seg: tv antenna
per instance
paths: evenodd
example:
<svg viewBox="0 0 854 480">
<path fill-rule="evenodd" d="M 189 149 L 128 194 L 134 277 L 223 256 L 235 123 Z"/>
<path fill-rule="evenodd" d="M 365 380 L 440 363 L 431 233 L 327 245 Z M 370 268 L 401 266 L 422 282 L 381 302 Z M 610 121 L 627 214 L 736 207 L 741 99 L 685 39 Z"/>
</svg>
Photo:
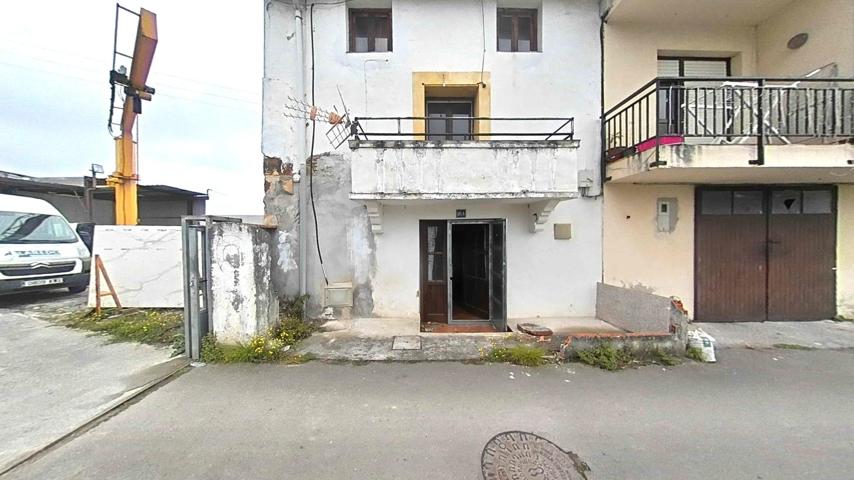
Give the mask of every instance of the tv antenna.
<svg viewBox="0 0 854 480">
<path fill-rule="evenodd" d="M 292 118 L 310 121 L 316 121 L 325 122 L 332 125 L 326 133 L 327 140 L 337 149 L 351 136 L 352 121 L 339 87 L 338 92 L 342 105 L 343 113 L 339 112 L 338 108 L 334 105 L 329 109 L 313 105 L 303 100 L 298 99 L 292 96 L 288 96 L 288 100 L 284 107 L 285 111 L 282 115 L 288 118 Z"/>
</svg>

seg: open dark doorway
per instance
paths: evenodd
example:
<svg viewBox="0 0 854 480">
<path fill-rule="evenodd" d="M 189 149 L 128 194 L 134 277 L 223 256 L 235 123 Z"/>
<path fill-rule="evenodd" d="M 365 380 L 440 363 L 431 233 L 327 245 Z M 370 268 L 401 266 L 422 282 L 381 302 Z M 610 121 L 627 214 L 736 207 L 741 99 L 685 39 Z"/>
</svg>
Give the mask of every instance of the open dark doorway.
<svg viewBox="0 0 854 480">
<path fill-rule="evenodd" d="M 452 296 L 452 319 L 457 320 L 488 321 L 490 317 L 489 304 L 489 245 L 488 224 L 455 224 L 452 231 L 452 275 L 451 279 L 453 283 Z"/>
<path fill-rule="evenodd" d="M 451 333 L 506 332 L 506 268 L 505 223 L 504 219 L 486 219 L 482 220 L 420 220 L 420 269 L 421 327 L 424 332 Z"/>
</svg>

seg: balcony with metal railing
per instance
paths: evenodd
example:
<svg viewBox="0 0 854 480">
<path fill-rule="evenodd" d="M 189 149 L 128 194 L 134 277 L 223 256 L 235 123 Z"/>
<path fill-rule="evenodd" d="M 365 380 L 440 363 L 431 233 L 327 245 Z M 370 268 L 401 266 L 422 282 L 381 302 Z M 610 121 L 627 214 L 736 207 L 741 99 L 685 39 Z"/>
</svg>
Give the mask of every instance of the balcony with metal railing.
<svg viewBox="0 0 854 480">
<path fill-rule="evenodd" d="M 579 189 L 592 185 L 592 178 L 585 176 L 579 179 L 577 150 L 580 142 L 575 138 L 573 117 L 483 117 L 446 115 L 422 117 L 357 117 L 352 122 L 349 141 L 351 165 L 351 198 L 356 200 L 381 201 L 486 199 L 565 199 L 579 196 Z"/>
<path fill-rule="evenodd" d="M 723 78 L 659 77 L 651 81 L 604 113 L 602 120 L 603 159 L 607 180 L 656 183 L 677 182 L 701 183 L 726 182 L 788 183 L 792 181 L 828 183 L 854 182 L 854 79 L 834 79 L 730 77 Z"/>
</svg>

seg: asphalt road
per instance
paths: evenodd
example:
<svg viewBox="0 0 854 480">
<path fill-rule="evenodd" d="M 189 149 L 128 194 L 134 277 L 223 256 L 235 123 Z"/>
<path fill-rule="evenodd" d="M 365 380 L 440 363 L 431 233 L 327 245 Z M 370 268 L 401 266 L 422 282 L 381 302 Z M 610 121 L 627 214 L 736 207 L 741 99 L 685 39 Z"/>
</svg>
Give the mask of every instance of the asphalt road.
<svg viewBox="0 0 854 480">
<path fill-rule="evenodd" d="M 579 455 L 591 467 L 590 479 L 850 479 L 854 468 L 854 351 L 818 351 L 732 349 L 721 351 L 718 365 L 689 364 L 676 367 L 649 366 L 613 374 L 576 364 L 530 369 L 505 365 L 470 365 L 454 363 L 335 365 L 316 362 L 300 366 L 205 366 L 191 370 L 111 419 L 7 476 L 11 479 L 80 479 L 84 478 L 163 479 L 481 479 L 480 458 L 484 444 L 499 431 L 518 430 L 534 432 Z"/>
<path fill-rule="evenodd" d="M 0 472 L 113 407 L 141 387 L 175 369 L 170 360 L 171 350 L 136 344 L 110 344 L 105 337 L 56 325 L 46 320 L 86 308 L 86 293 L 70 294 L 60 290 L 0 297 L 0 433 Z"/>
</svg>

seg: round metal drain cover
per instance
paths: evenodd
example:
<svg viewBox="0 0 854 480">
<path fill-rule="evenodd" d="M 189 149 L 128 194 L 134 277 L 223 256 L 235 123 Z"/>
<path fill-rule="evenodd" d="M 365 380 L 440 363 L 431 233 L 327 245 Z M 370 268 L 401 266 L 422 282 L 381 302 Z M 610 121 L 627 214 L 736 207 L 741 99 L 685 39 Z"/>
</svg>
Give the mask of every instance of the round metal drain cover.
<svg viewBox="0 0 854 480">
<path fill-rule="evenodd" d="M 511 431 L 498 434 L 487 443 L 483 451 L 481 462 L 484 480 L 528 480 L 587 480 L 586 472 L 590 469 L 578 456 L 571 452 L 565 451 L 547 439 L 531 433 L 516 431 Z"/>
</svg>

